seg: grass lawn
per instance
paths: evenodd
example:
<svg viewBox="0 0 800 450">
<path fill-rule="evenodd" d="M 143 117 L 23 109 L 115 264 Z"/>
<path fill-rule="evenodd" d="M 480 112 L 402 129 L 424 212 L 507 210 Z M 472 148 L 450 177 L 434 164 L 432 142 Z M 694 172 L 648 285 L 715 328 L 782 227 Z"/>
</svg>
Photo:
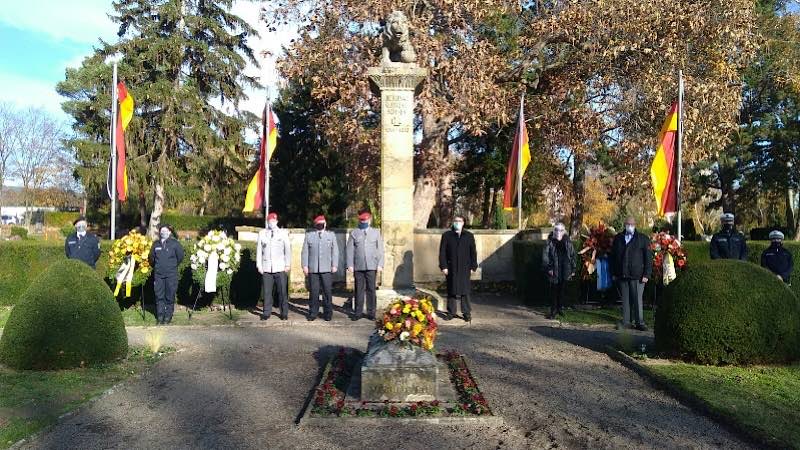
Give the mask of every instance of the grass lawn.
<svg viewBox="0 0 800 450">
<path fill-rule="evenodd" d="M 645 365 L 651 371 L 681 390 L 701 399 L 712 410 L 728 418 L 753 434 L 761 440 L 779 448 L 800 448 L 800 364 L 785 366 L 724 367 L 704 366 L 682 363 L 670 363 L 650 362 Z"/>
<path fill-rule="evenodd" d="M 176 309 L 171 325 L 233 325 L 244 313 L 234 308 L 232 321 L 227 312 L 206 310 L 200 310 L 193 312 L 191 321 L 189 320 L 187 311 Z M 150 311 L 145 311 L 145 318 L 143 319 L 141 314 L 141 310 L 137 308 L 129 308 L 122 312 L 123 318 L 126 326 L 133 326 L 156 325 L 156 320 L 154 314 Z M 12 307 L 4 307 L 0 306 L 0 328 L 3 328 L 10 314 Z"/>
<path fill-rule="evenodd" d="M 563 323 L 593 325 L 604 324 L 614 325 L 622 320 L 622 314 L 621 307 L 605 307 L 594 309 L 584 309 L 564 308 L 564 316 L 557 316 L 556 319 Z M 652 327 L 654 323 L 654 310 L 645 307 L 644 313 L 645 321 L 648 326 Z M 549 313 L 549 307 L 537 307 L 536 310 L 545 315 Z"/>
<path fill-rule="evenodd" d="M 155 354 L 145 348 L 131 348 L 127 359 L 117 363 L 110 363 L 88 368 L 54 371 L 17 371 L 0 366 L 0 444 L 0 448 L 8 448 L 19 440 L 33 434 L 57 421 L 58 417 L 74 409 L 120 382 L 147 369 L 161 358 L 164 354 Z"/>
</svg>

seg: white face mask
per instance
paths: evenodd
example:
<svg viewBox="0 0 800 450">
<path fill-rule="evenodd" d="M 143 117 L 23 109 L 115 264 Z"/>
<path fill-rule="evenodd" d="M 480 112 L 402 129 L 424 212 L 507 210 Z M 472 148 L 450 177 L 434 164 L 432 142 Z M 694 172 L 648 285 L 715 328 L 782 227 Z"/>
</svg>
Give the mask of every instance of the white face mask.
<svg viewBox="0 0 800 450">
<path fill-rule="evenodd" d="M 554 233 L 557 240 L 562 240 L 565 234 L 566 234 L 566 230 L 564 229 L 560 229 L 556 228 Z"/>
<path fill-rule="evenodd" d="M 627 224 L 625 226 L 625 230 L 627 234 L 634 234 L 635 230 L 635 225 Z"/>
<path fill-rule="evenodd" d="M 275 220 L 272 220 L 268 221 L 268 228 L 272 230 L 276 229 L 277 227 L 277 221 Z"/>
<path fill-rule="evenodd" d="M 76 225 L 76 230 L 78 234 L 83 234 L 86 232 L 87 228 L 87 227 L 86 223 L 81 222 L 77 224 Z"/>
<path fill-rule="evenodd" d="M 171 234 L 171 232 L 167 229 L 162 229 L 160 232 L 160 236 L 161 240 L 165 240 L 169 238 Z"/>
</svg>

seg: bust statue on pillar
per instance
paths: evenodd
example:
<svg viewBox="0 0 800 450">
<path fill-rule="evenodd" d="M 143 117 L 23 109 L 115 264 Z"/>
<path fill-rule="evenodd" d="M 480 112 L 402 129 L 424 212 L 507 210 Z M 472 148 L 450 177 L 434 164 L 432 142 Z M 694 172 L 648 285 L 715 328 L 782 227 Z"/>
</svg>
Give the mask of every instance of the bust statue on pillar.
<svg viewBox="0 0 800 450">
<path fill-rule="evenodd" d="M 381 226 L 386 245 L 384 270 L 382 277 L 382 290 L 388 295 L 407 292 L 413 289 L 414 223 L 413 218 L 413 195 L 414 191 L 413 172 L 415 95 L 429 72 L 416 64 L 417 55 L 411 41 L 411 24 L 403 12 L 393 11 L 383 22 L 381 57 L 380 67 L 368 68 L 368 75 L 373 93 L 381 99 Z"/>
</svg>

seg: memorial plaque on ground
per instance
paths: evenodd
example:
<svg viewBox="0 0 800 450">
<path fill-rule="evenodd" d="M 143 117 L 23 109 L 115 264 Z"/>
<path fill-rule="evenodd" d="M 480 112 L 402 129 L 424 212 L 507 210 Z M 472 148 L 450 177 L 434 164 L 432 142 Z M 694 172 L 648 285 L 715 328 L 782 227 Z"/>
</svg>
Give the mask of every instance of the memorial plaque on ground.
<svg viewBox="0 0 800 450">
<path fill-rule="evenodd" d="M 375 333 L 370 339 L 369 346 L 361 367 L 361 401 L 368 402 L 379 402 L 383 401 L 400 402 L 432 401 L 439 399 L 439 376 L 447 376 L 447 371 L 432 353 L 416 346 L 408 347 L 385 341 Z"/>
</svg>

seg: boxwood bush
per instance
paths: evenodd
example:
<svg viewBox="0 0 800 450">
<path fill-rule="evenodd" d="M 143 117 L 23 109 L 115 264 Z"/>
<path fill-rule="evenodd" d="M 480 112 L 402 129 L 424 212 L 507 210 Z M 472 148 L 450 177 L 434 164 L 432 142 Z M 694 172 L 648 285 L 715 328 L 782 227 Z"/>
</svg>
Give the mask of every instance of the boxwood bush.
<svg viewBox="0 0 800 450">
<path fill-rule="evenodd" d="M 111 291 L 95 271 L 83 263 L 75 260 L 63 260 L 49 266 L 27 289 L 11 313 L 0 341 L 0 361 L 10 367 L 18 369 L 50 370 L 76 367 L 123 358 L 127 354 L 128 343 L 122 315 Z"/>
<path fill-rule="evenodd" d="M 780 363 L 796 360 L 800 354 L 800 304 L 793 292 L 770 272 L 749 262 L 730 260 L 718 260 L 694 264 L 665 289 L 655 320 L 655 341 L 657 349 L 665 355 L 703 364 L 731 364 Z"/>
</svg>

